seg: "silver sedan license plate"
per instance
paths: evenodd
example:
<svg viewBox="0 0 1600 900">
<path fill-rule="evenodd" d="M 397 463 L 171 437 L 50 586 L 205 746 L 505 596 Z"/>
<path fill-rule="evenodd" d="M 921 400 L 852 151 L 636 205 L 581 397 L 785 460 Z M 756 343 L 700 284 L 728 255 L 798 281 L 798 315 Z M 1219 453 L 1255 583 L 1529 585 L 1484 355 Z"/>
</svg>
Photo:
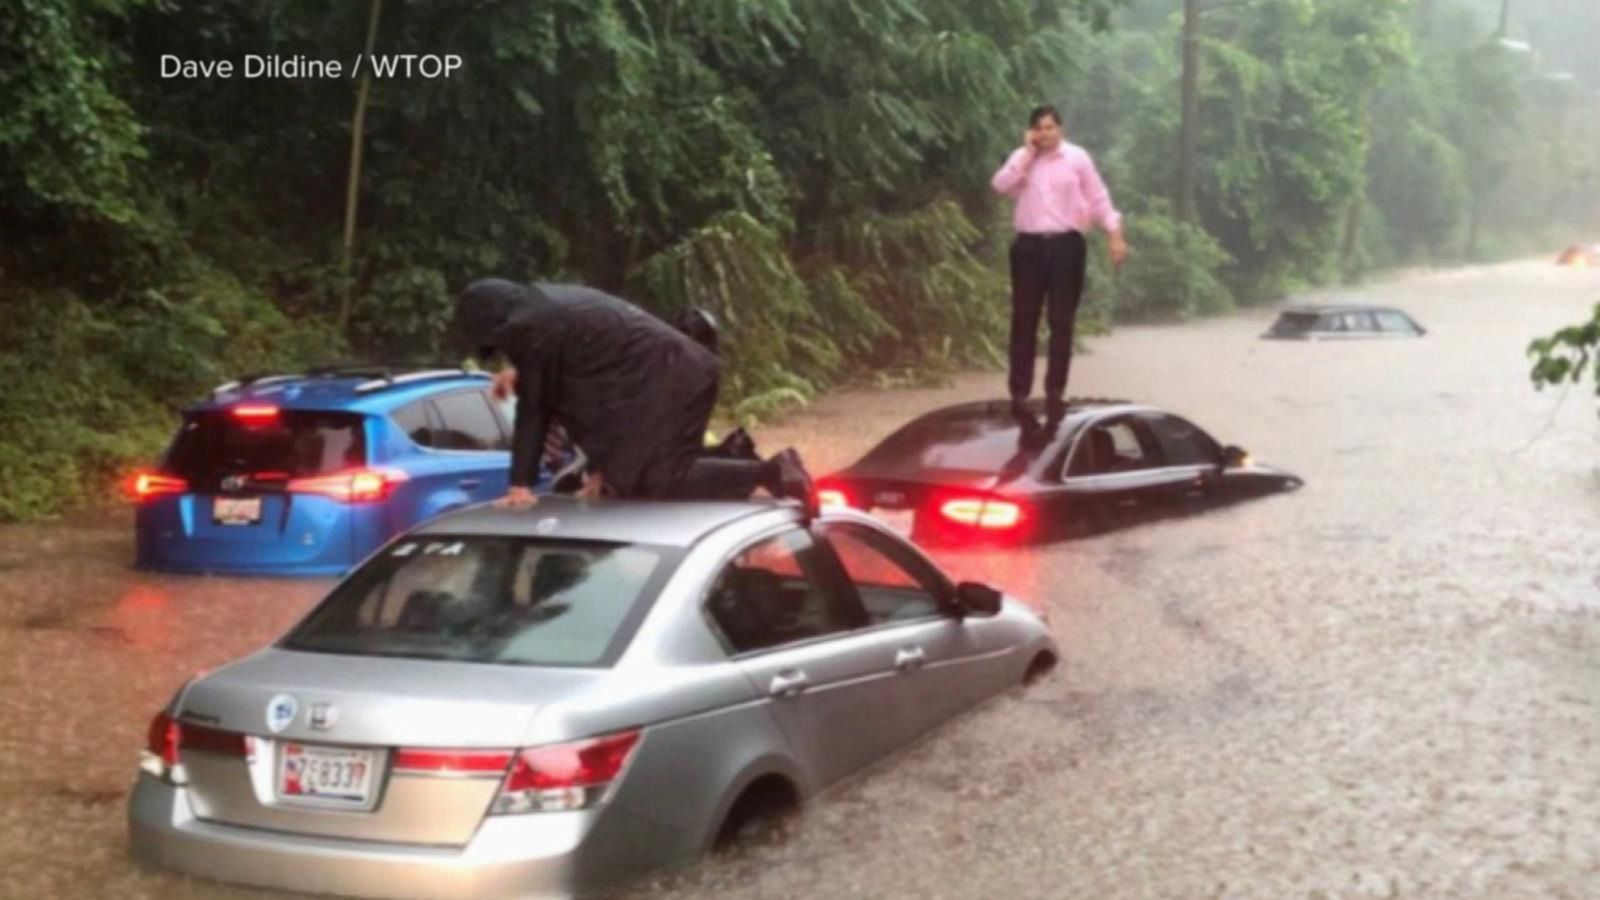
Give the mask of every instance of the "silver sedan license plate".
<svg viewBox="0 0 1600 900">
<path fill-rule="evenodd" d="M 282 745 L 279 764 L 278 795 L 285 802 L 314 805 L 365 808 L 371 805 L 377 752 L 368 749 L 314 745 L 287 742 Z"/>
</svg>

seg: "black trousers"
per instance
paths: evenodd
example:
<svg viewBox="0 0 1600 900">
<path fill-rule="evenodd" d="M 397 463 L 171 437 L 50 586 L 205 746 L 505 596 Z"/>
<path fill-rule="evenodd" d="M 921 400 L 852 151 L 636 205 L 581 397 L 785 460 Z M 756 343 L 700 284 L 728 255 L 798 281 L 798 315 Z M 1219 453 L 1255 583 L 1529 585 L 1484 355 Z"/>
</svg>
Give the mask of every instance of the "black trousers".
<svg viewBox="0 0 1600 900">
<path fill-rule="evenodd" d="M 617 492 L 618 497 L 681 500 L 746 500 L 760 487 L 776 492 L 778 486 L 777 469 L 774 464 L 760 460 L 749 437 L 711 449 L 704 447 L 704 439 L 717 396 L 716 386 L 694 396 L 680 415 L 674 417 L 672 427 L 661 429 L 660 440 L 652 446 L 654 454 L 633 490 Z"/>
<path fill-rule="evenodd" d="M 1046 398 L 1061 398 L 1065 392 L 1073 349 L 1075 320 L 1085 281 L 1087 246 L 1084 236 L 1076 231 L 1050 235 L 1018 234 L 1011 247 L 1012 311 L 1010 342 L 1009 392 L 1013 399 L 1026 399 L 1032 391 L 1040 311 L 1046 310 L 1049 329 L 1048 362 L 1044 385 Z"/>
</svg>

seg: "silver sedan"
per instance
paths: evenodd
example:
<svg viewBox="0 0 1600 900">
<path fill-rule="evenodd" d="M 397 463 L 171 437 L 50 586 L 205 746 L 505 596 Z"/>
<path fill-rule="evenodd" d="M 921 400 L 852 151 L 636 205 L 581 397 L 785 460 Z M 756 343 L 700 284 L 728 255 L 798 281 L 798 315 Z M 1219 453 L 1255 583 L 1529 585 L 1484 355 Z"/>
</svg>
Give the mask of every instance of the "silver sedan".
<svg viewBox="0 0 1600 900">
<path fill-rule="evenodd" d="M 844 511 L 809 521 L 792 504 L 596 504 L 551 497 L 530 510 L 473 509 L 436 520 L 389 544 L 364 563 L 276 644 L 187 683 L 153 722 L 129 810 L 132 850 L 148 862 L 212 878 L 293 890 L 379 897 L 560 897 L 692 860 L 762 815 L 793 806 L 999 692 L 1049 671 L 1059 653 L 1044 623 L 1024 605 L 978 583 L 955 584 L 919 551 L 865 515 Z"/>
</svg>

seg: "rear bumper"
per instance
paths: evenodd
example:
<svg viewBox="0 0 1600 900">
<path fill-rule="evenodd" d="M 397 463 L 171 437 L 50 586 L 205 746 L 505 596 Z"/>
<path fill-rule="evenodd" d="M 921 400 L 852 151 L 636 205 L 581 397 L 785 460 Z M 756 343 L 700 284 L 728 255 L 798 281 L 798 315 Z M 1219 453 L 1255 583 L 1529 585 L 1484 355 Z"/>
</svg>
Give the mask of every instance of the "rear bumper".
<svg viewBox="0 0 1600 900">
<path fill-rule="evenodd" d="M 130 846 L 135 857 L 151 864 L 217 880 L 302 892 L 385 898 L 568 898 L 575 891 L 576 852 L 595 824 L 596 812 L 550 813 L 488 818 L 468 844 L 461 848 L 418 846 L 299 836 L 201 821 L 193 816 L 186 792 L 142 773 L 129 801 Z"/>
<path fill-rule="evenodd" d="M 138 569 L 155 573 L 249 577 L 311 578 L 341 576 L 353 566 L 348 563 L 340 563 L 331 565 L 267 566 L 220 565 L 205 563 L 177 561 L 152 561 L 140 559 L 135 563 Z"/>
</svg>

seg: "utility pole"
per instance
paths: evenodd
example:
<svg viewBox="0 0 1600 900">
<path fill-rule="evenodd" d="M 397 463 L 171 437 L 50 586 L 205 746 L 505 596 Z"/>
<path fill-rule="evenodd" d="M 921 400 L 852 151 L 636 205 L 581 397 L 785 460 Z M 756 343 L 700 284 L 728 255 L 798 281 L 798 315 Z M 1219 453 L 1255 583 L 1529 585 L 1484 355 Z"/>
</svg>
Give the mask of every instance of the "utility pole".
<svg viewBox="0 0 1600 900">
<path fill-rule="evenodd" d="M 352 273 L 353 248 L 355 236 L 364 136 L 364 124 L 373 64 L 372 57 L 377 29 L 381 12 L 382 0 L 371 0 L 370 11 L 361 76 L 352 123 L 352 132 L 341 260 L 342 291 L 338 319 L 338 331 L 343 337 L 349 320 L 353 286 Z"/>
<path fill-rule="evenodd" d="M 1180 91 L 1181 109 L 1176 218 L 1181 225 L 1192 221 L 1195 211 L 1195 177 L 1197 132 L 1198 128 L 1199 40 L 1200 9 L 1199 0 L 1184 0 L 1184 14 L 1182 30 L 1182 66 Z"/>
<path fill-rule="evenodd" d="M 1500 16 L 1498 29 L 1496 35 L 1497 38 L 1505 38 L 1508 34 L 1509 20 L 1511 0 L 1502 0 Z"/>
</svg>

